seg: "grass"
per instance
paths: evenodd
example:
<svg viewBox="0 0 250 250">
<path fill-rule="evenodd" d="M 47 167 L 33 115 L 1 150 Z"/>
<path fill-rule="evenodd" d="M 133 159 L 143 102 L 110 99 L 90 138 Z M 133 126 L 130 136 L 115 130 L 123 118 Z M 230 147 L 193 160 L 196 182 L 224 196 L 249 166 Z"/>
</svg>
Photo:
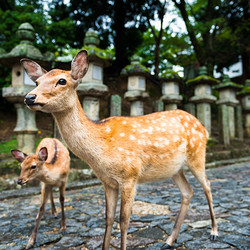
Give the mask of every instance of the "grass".
<svg viewBox="0 0 250 250">
<path fill-rule="evenodd" d="M 9 141 L 1 142 L 0 145 L 0 153 L 9 154 L 11 153 L 9 152 L 13 149 L 17 149 L 17 141 L 15 137 L 14 139 L 13 139 Z"/>
</svg>

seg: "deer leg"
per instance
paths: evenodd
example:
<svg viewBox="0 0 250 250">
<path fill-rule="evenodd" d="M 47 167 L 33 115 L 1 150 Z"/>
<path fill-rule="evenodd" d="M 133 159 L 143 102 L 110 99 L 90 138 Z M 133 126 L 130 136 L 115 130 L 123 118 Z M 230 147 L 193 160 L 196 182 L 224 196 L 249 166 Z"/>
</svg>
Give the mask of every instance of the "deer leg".
<svg viewBox="0 0 250 250">
<path fill-rule="evenodd" d="M 204 171 L 199 171 L 193 172 L 194 176 L 195 176 L 202 186 L 208 203 L 212 225 L 211 233 L 210 238 L 212 240 L 216 240 L 218 236 L 218 228 L 216 220 L 215 215 L 213 208 L 212 199 L 212 195 L 211 191 L 210 182 L 207 178 L 205 173 L 205 169 Z"/>
<path fill-rule="evenodd" d="M 108 250 L 109 248 L 109 244 L 110 244 L 112 228 L 114 221 L 115 215 L 119 189 L 114 189 L 106 185 L 104 187 L 105 191 L 106 207 L 106 227 L 103 245 L 103 248 L 101 249 Z"/>
<path fill-rule="evenodd" d="M 121 205 L 120 218 L 121 238 L 121 249 L 124 250 L 126 249 L 127 232 L 129 224 L 130 217 L 132 206 L 134 200 L 135 190 L 135 182 L 126 182 L 128 183 L 124 183 L 121 188 Z"/>
<path fill-rule="evenodd" d="M 31 248 L 33 246 L 36 239 L 38 229 L 40 222 L 41 219 L 45 210 L 45 208 L 48 197 L 50 191 L 50 187 L 49 187 L 45 185 L 42 186 L 41 199 L 41 203 L 39 211 L 36 219 L 36 223 L 34 228 L 30 237 L 27 245 L 26 248 L 27 249 Z"/>
<path fill-rule="evenodd" d="M 172 177 L 173 182 L 177 185 L 180 190 L 182 198 L 180 210 L 175 223 L 171 234 L 168 238 L 166 242 L 161 249 L 170 249 L 175 241 L 177 240 L 178 235 L 181 225 L 188 210 L 190 201 L 191 201 L 193 195 L 193 191 L 192 188 L 186 179 L 182 169 L 177 173 L 177 174 Z"/>
<path fill-rule="evenodd" d="M 61 225 L 60 229 L 64 234 L 66 231 L 66 224 L 65 220 L 64 205 L 64 198 L 66 183 L 63 183 L 59 190 L 60 190 L 60 198 L 59 196 L 61 207 Z"/>
<path fill-rule="evenodd" d="M 53 196 L 53 188 L 51 187 L 50 195 L 51 207 L 51 211 L 55 218 L 56 216 L 57 218 L 58 214 L 55 207 Z"/>
</svg>

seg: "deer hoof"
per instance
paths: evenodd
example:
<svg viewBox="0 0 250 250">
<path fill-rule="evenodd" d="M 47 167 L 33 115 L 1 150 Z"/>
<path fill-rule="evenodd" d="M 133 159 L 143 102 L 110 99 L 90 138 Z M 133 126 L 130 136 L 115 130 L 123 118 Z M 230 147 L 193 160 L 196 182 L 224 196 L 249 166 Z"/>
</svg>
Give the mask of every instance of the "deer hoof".
<svg viewBox="0 0 250 250">
<path fill-rule="evenodd" d="M 173 249 L 173 247 L 166 243 L 161 247 L 161 250 L 169 249 Z"/>
<path fill-rule="evenodd" d="M 29 244 L 27 244 L 25 249 L 29 249 L 33 247 L 33 244 L 27 243 Z"/>
<path fill-rule="evenodd" d="M 212 241 L 216 241 L 218 237 L 217 235 L 210 235 L 210 240 Z"/>
</svg>

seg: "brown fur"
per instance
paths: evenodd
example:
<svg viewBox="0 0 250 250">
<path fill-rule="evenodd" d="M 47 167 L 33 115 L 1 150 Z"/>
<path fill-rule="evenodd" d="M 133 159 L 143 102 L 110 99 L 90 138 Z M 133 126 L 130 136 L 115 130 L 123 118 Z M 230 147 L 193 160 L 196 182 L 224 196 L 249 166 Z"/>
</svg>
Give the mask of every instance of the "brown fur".
<svg viewBox="0 0 250 250">
<path fill-rule="evenodd" d="M 173 230 L 166 243 L 171 246 L 177 238 L 180 227 L 188 208 L 193 192 L 183 173 L 183 167 L 186 163 L 194 175 L 200 182 L 204 189 L 209 203 L 212 221 L 212 236 L 217 236 L 217 228 L 212 205 L 212 198 L 209 183 L 205 174 L 205 158 L 206 144 L 208 136 L 206 130 L 198 120 L 190 114 L 180 110 L 160 112 L 138 117 L 112 117 L 98 123 L 91 122 L 86 116 L 77 97 L 76 88 L 77 84 L 82 79 L 75 77 L 79 75 L 83 76 L 87 68 L 87 55 L 86 51 L 80 51 L 72 62 L 71 71 L 65 72 L 58 70 L 52 70 L 56 73 L 51 77 L 49 73 L 41 75 L 38 79 L 39 86 L 29 93 L 29 95 L 36 95 L 36 102 L 44 105 L 29 106 L 33 110 L 39 110 L 52 113 L 58 125 L 62 136 L 69 147 L 75 154 L 89 164 L 104 185 L 106 201 L 106 229 L 103 248 L 108 250 L 110 241 L 112 225 L 114 220 L 118 191 L 121 190 L 121 249 L 126 249 L 126 237 L 130 214 L 135 192 L 135 184 L 145 182 L 156 181 L 168 178 L 172 178 L 182 193 L 182 202 L 180 211 Z M 55 83 L 61 78 L 67 79 L 67 85 L 55 87 Z M 33 73 L 23 59 L 23 64 L 28 74 L 32 77 Z"/>
</svg>

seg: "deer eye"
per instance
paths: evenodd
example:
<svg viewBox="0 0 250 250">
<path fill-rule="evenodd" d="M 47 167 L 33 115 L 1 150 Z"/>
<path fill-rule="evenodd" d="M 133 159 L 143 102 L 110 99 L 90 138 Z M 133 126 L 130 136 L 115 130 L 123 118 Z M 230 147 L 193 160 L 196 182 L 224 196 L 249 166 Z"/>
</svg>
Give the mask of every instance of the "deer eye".
<svg viewBox="0 0 250 250">
<path fill-rule="evenodd" d="M 36 86 L 38 86 L 38 82 L 36 80 L 35 82 Z"/>
<path fill-rule="evenodd" d="M 63 79 L 59 79 L 59 82 L 58 80 L 57 84 L 62 85 L 66 85 L 66 80 L 62 78 Z"/>
<path fill-rule="evenodd" d="M 36 167 L 36 165 L 32 165 L 31 168 L 31 169 L 35 169 Z"/>
</svg>

